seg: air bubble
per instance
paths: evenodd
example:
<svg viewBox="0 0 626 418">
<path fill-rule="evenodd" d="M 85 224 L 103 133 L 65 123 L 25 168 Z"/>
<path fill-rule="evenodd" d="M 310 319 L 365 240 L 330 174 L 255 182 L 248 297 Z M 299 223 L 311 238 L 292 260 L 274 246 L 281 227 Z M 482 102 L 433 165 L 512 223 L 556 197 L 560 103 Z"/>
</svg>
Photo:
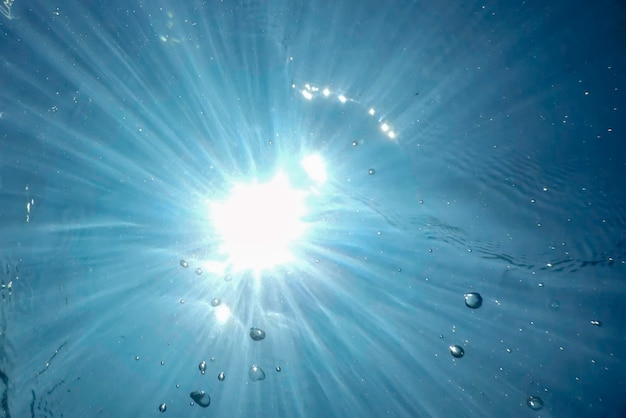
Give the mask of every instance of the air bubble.
<svg viewBox="0 0 626 418">
<path fill-rule="evenodd" d="M 195 271 L 196 275 L 202 275 L 203 271 L 202 268 L 198 267 Z"/>
<path fill-rule="evenodd" d="M 223 381 L 225 378 L 225 374 L 224 372 L 220 372 L 218 375 L 218 379 L 219 381 Z"/>
<path fill-rule="evenodd" d="M 536 410 L 541 410 L 543 407 L 543 401 L 541 398 L 534 396 L 529 396 L 527 400 L 527 404 L 531 409 Z"/>
<path fill-rule="evenodd" d="M 220 299 L 216 297 L 211 300 L 211 306 L 216 307 L 220 305 L 221 301 Z"/>
<path fill-rule="evenodd" d="M 201 373 L 202 374 L 204 375 L 206 371 L 207 365 L 206 361 L 201 361 L 198 366 L 199 369 Z"/>
<path fill-rule="evenodd" d="M 255 381 L 260 381 L 265 379 L 265 375 L 264 371 L 260 367 L 256 365 L 252 365 L 249 371 L 249 376 L 250 380 Z"/>
<path fill-rule="evenodd" d="M 456 358 L 462 358 L 464 355 L 464 350 L 461 346 L 457 345 L 452 345 L 449 347 L 451 355 Z"/>
<path fill-rule="evenodd" d="M 465 301 L 465 305 L 470 308 L 473 309 L 477 309 L 481 307 L 483 300 L 482 296 L 479 293 L 475 292 L 469 292 L 464 295 Z"/>
<path fill-rule="evenodd" d="M 204 391 L 195 391 L 190 393 L 190 396 L 194 402 L 198 404 L 200 406 L 205 408 L 209 406 L 211 401 L 211 399 L 209 395 Z"/>
<path fill-rule="evenodd" d="M 158 410 L 161 412 L 165 412 L 167 408 L 167 405 L 164 403 L 163 403 L 159 405 Z"/>
<path fill-rule="evenodd" d="M 374 168 L 370 168 L 368 171 L 369 176 L 370 175 L 374 175 L 375 173 L 376 172 Z"/>
<path fill-rule="evenodd" d="M 266 335 L 264 331 L 259 328 L 253 327 L 250 330 L 249 335 L 250 333 L 250 338 L 255 341 L 259 341 L 264 339 Z"/>
<path fill-rule="evenodd" d="M 181 259 L 180 262 L 180 266 L 184 268 L 188 268 L 189 266 L 188 262 L 185 260 Z"/>
</svg>

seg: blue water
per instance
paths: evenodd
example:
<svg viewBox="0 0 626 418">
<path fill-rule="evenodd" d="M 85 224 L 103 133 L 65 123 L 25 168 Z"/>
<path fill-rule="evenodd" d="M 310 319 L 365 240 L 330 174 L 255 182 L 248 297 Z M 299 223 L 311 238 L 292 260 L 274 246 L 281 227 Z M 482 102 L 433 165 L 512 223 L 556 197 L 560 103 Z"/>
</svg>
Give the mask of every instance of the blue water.
<svg viewBox="0 0 626 418">
<path fill-rule="evenodd" d="M 626 304 L 625 94 L 626 89 L 625 12 L 619 2 L 511 1 L 466 2 L 352 1 L 14 1 L 0 9 L 0 417 L 626 417 Z M 234 183 L 267 182 L 280 170 L 307 196 L 306 234 L 291 245 L 293 259 L 268 269 L 239 271 L 225 262 L 208 206 L 227 198 Z M 324 159 L 328 180 L 315 186 L 299 164 L 310 153 Z M 463 303 L 466 292 L 480 292 L 483 306 L 473 310 Z M 452 357 L 450 345 L 463 347 L 464 357 Z M 223 307 L 231 316 L 220 320 Z"/>
</svg>

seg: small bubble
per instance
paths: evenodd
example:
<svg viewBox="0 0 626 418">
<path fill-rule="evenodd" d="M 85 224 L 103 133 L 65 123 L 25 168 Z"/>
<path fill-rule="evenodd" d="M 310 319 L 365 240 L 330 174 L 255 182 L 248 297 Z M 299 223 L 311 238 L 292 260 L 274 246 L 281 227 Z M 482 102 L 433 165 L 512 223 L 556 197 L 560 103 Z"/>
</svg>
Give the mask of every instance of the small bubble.
<svg viewBox="0 0 626 418">
<path fill-rule="evenodd" d="M 481 307 L 483 300 L 482 296 L 479 293 L 475 292 L 469 292 L 464 295 L 465 301 L 465 305 L 470 308 L 473 309 L 477 309 Z"/>
<path fill-rule="evenodd" d="M 180 384 L 176 384 L 176 388 L 180 388 Z"/>
<path fill-rule="evenodd" d="M 165 361 L 161 361 L 160 363 L 162 366 L 165 365 Z"/>
<path fill-rule="evenodd" d="M 277 371 L 275 372 L 281 372 L 281 370 L 282 370 L 280 366 L 277 366 L 275 370 Z"/>
<path fill-rule="evenodd" d="M 167 408 L 167 407 L 165 403 L 163 403 L 159 405 L 158 410 L 161 412 L 165 412 Z"/>
<path fill-rule="evenodd" d="M 262 329 L 254 327 L 252 327 L 249 332 L 250 338 L 255 341 L 259 341 L 264 339 L 266 334 L 265 333 Z"/>
<path fill-rule="evenodd" d="M 534 396 L 529 396 L 527 400 L 527 404 L 531 409 L 536 410 L 541 410 L 543 407 L 543 401 L 541 398 Z"/>
<path fill-rule="evenodd" d="M 258 366 L 256 365 L 252 365 L 249 371 L 249 376 L 250 380 L 255 381 L 265 380 L 265 374 L 263 370 Z"/>
<path fill-rule="evenodd" d="M 137 361 L 141 360 L 140 359 L 140 356 L 136 356 L 135 359 Z"/>
<path fill-rule="evenodd" d="M 211 362 L 215 362 L 215 357 L 212 356 L 210 359 Z"/>
<path fill-rule="evenodd" d="M 374 175 L 376 171 L 375 170 L 374 168 L 370 168 L 368 171 L 368 174 L 373 175 Z"/>
<path fill-rule="evenodd" d="M 560 306 L 560 302 L 557 300 L 552 300 L 550 304 L 550 308 L 552 311 L 556 311 L 559 310 Z"/>
<path fill-rule="evenodd" d="M 211 401 L 211 399 L 209 395 L 204 391 L 195 391 L 190 393 L 190 396 L 194 402 L 198 404 L 200 406 L 205 408 L 209 406 Z"/>
<path fill-rule="evenodd" d="M 211 305 L 214 307 L 216 307 L 220 305 L 221 301 L 220 299 L 216 297 L 211 300 Z"/>
<path fill-rule="evenodd" d="M 223 381 L 225 379 L 225 375 L 224 372 L 220 372 L 218 375 L 218 379 L 219 381 Z"/>
<path fill-rule="evenodd" d="M 180 299 L 180 304 L 184 304 L 185 302 L 185 300 L 184 299 Z"/>
<path fill-rule="evenodd" d="M 592 325 L 600 327 L 601 325 L 602 327 L 602 322 L 598 320 L 592 320 L 590 321 Z"/>
<path fill-rule="evenodd" d="M 188 268 L 189 265 L 188 262 L 182 259 L 180 261 L 180 266 L 184 268 Z"/>
<path fill-rule="evenodd" d="M 358 146 L 358 142 L 356 141 L 352 141 L 352 146 L 354 147 Z"/>
<path fill-rule="evenodd" d="M 207 363 L 205 361 L 201 361 L 198 366 L 199 369 L 202 374 L 205 374 L 207 366 Z"/>
<path fill-rule="evenodd" d="M 195 271 L 196 275 L 202 275 L 203 271 L 202 268 L 198 267 Z"/>
<path fill-rule="evenodd" d="M 456 358 L 462 358 L 464 355 L 464 350 L 461 346 L 457 345 L 452 345 L 449 347 L 451 355 Z"/>
<path fill-rule="evenodd" d="M 232 276 L 230 274 L 226 274 L 224 277 L 224 281 L 229 282 L 232 280 Z"/>
</svg>

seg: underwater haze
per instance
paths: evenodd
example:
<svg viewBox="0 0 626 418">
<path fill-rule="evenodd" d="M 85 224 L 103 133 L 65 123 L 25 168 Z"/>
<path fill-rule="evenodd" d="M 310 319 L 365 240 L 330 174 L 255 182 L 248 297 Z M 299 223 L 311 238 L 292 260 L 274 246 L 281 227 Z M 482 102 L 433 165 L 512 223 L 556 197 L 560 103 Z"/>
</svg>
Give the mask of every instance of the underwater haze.
<svg viewBox="0 0 626 418">
<path fill-rule="evenodd" d="M 292 0 L 86 1 L 0 0 L 0 417 L 626 417 L 626 69 L 626 13 L 620 1 L 524 1 Z"/>
</svg>

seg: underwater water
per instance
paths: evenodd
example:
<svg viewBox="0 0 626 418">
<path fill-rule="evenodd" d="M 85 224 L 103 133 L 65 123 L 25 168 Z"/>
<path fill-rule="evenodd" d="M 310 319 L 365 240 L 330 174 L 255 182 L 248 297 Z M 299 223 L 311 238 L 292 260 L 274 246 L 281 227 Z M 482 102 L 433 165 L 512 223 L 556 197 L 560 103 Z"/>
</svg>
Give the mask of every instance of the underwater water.
<svg viewBox="0 0 626 418">
<path fill-rule="evenodd" d="M 146 416 L 277 417 L 619 417 L 624 416 L 626 308 L 625 96 L 624 11 L 619 3 L 530 2 L 222 1 L 33 2 L 4 0 L 0 13 L 0 417 L 142 417 Z"/>
</svg>

